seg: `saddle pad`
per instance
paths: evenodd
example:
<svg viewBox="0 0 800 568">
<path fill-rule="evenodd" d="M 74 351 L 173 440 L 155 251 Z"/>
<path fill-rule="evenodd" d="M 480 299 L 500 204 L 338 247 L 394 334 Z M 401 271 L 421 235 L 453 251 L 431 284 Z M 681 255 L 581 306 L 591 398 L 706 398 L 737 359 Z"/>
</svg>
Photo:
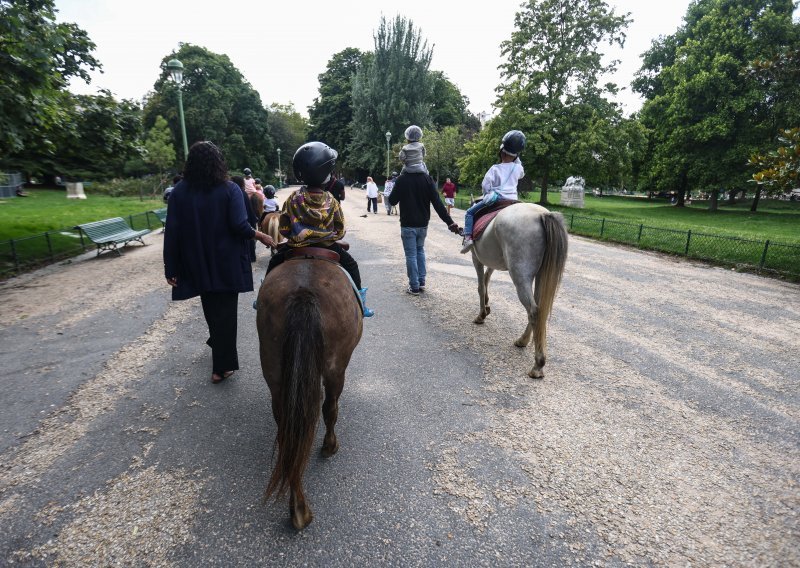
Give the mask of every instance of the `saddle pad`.
<svg viewBox="0 0 800 568">
<path fill-rule="evenodd" d="M 519 201 L 515 200 L 500 199 L 493 204 L 478 212 L 473 227 L 473 232 L 472 236 L 473 240 L 477 240 L 489 224 L 501 210 L 508 206 L 520 203 Z"/>
</svg>

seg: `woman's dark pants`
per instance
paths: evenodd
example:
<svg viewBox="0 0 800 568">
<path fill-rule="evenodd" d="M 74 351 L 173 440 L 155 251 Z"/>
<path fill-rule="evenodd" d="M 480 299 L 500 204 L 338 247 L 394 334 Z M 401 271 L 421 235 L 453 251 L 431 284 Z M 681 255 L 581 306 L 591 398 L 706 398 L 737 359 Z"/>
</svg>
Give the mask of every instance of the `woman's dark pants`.
<svg viewBox="0 0 800 568">
<path fill-rule="evenodd" d="M 227 371 L 238 370 L 239 366 L 236 342 L 237 338 L 238 292 L 209 292 L 201 294 L 201 300 L 203 311 L 209 330 L 210 337 L 206 342 L 212 348 L 212 371 L 220 373 Z"/>
</svg>

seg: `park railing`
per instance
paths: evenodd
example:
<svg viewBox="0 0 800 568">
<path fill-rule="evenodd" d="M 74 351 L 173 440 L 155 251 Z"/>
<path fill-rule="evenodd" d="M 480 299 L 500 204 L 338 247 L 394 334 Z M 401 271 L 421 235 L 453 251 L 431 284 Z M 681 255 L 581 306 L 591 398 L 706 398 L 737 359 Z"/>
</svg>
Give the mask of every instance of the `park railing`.
<svg viewBox="0 0 800 568">
<path fill-rule="evenodd" d="M 677 230 L 582 215 L 568 211 L 563 213 L 569 232 L 575 234 L 592 238 L 631 245 L 644 249 L 673 254 L 723 265 L 800 280 L 800 245 L 704 233 L 691 230 Z M 456 206 L 467 209 L 471 202 L 469 197 L 456 197 Z"/>
<path fill-rule="evenodd" d="M 69 227 L 0 242 L 0 278 L 7 278 L 13 275 L 37 268 L 43 265 L 75 256 L 89 250 L 95 250 L 95 246 L 77 227 Z M 163 225 L 154 214 L 150 211 L 143 213 L 130 215 L 126 218 L 134 230 L 159 228 Z"/>
</svg>

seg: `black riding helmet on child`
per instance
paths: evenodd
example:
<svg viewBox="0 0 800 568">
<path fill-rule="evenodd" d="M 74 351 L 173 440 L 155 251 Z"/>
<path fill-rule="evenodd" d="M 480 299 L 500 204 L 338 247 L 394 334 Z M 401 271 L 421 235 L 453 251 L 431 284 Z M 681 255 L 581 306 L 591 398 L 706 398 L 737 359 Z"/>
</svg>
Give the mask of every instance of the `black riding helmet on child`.
<svg viewBox="0 0 800 568">
<path fill-rule="evenodd" d="M 526 145 L 526 137 L 520 130 L 511 130 L 504 135 L 500 147 L 500 151 L 516 157 L 523 151 Z"/>
<path fill-rule="evenodd" d="M 309 142 L 300 147 L 296 152 L 293 158 L 293 170 L 298 180 L 311 187 L 321 187 L 329 178 L 334 169 L 338 155 L 336 151 L 325 144 L 321 142 Z"/>
<path fill-rule="evenodd" d="M 263 189 L 264 194 L 266 198 L 271 199 L 275 197 L 276 191 L 275 187 L 271 185 L 266 185 Z"/>
</svg>

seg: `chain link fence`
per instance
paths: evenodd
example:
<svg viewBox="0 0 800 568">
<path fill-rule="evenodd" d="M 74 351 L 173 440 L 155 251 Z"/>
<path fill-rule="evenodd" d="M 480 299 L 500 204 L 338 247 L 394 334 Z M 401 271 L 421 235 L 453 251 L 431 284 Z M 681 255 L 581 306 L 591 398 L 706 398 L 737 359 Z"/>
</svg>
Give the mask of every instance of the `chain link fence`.
<svg viewBox="0 0 800 568">
<path fill-rule="evenodd" d="M 0 242 L 0 278 L 7 278 L 13 275 L 37 268 L 43 265 L 75 256 L 89 250 L 95 250 L 96 246 L 76 227 L 70 227 L 55 230 L 11 240 Z M 134 230 L 159 228 L 163 226 L 157 217 L 149 211 L 144 213 L 129 215 L 126 220 Z"/>
</svg>

